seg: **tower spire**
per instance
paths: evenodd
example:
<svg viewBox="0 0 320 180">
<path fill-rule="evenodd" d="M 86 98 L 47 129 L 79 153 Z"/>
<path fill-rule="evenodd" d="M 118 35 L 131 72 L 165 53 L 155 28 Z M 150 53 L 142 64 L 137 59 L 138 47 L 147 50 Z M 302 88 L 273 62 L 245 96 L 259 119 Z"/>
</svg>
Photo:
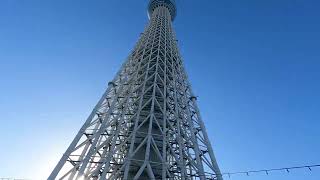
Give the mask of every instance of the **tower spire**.
<svg viewBox="0 0 320 180">
<path fill-rule="evenodd" d="M 223 180 L 218 166 L 203 122 L 188 80 L 178 48 L 172 24 L 177 12 L 174 0 L 151 0 L 148 7 L 150 22 L 130 55 L 112 81 L 108 83 L 107 89 L 78 133 L 52 172 L 48 179 L 74 180 L 78 179 L 139 180 L 205 180 L 209 179 L 216 180 Z"/>
</svg>

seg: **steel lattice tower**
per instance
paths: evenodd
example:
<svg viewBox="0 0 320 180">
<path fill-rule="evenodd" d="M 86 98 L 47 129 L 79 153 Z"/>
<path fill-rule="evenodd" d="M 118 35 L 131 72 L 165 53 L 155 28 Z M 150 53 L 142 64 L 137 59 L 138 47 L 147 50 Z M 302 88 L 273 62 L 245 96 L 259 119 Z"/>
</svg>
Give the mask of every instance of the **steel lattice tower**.
<svg viewBox="0 0 320 180">
<path fill-rule="evenodd" d="M 176 38 L 171 24 L 176 15 L 176 6 L 174 0 L 151 0 L 148 7 L 150 21 L 145 30 L 142 34 L 134 49 L 113 80 L 108 85 L 107 89 L 53 171 L 48 179 L 65 179 L 72 180 L 77 179 L 144 180 L 164 179 L 177 180 L 203 180 L 208 179 L 223 180 L 218 166 L 203 122 L 196 104 L 196 98 L 193 94 L 179 53 Z"/>
</svg>

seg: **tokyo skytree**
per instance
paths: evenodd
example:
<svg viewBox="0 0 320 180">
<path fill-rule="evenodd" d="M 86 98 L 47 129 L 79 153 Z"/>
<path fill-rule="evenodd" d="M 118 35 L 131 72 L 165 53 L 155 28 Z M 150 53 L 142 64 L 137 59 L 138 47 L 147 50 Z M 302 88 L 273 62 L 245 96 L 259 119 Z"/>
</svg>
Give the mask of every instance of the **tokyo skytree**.
<svg viewBox="0 0 320 180">
<path fill-rule="evenodd" d="M 173 22 L 177 13 L 176 5 L 174 0 L 150 0 L 148 7 L 149 22 L 134 48 L 112 81 L 108 83 L 107 89 L 48 178 L 48 180 L 84 180 L 88 179 L 99 180 L 179 180 L 222 180 L 222 176 L 215 158 L 214 153 L 196 103 L 197 99 L 193 93 L 179 52 L 176 38 L 173 28 Z"/>
</svg>

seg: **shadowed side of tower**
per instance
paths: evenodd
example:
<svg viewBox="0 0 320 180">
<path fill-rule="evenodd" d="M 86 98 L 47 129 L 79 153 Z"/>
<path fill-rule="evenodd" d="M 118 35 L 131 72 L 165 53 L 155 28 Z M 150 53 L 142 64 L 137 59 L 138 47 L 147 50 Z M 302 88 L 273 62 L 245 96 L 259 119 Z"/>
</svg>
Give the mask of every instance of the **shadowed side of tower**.
<svg viewBox="0 0 320 180">
<path fill-rule="evenodd" d="M 196 103 L 196 98 L 193 94 L 181 59 L 172 25 L 177 13 L 175 0 L 151 0 L 148 7 L 149 23 L 134 49 L 113 80 L 109 83 L 106 91 L 51 174 L 48 179 L 99 179 L 136 180 L 165 179 L 180 180 L 213 179 L 222 180 L 221 174 Z"/>
</svg>

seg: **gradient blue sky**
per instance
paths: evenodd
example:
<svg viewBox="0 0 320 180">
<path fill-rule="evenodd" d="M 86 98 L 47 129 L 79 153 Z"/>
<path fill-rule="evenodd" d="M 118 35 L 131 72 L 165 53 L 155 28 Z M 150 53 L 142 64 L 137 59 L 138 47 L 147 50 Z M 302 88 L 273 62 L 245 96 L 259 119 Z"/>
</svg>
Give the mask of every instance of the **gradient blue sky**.
<svg viewBox="0 0 320 180">
<path fill-rule="evenodd" d="M 320 0 L 178 0 L 178 17 L 174 23 L 183 57 L 194 91 L 199 97 L 199 106 L 221 168 L 223 172 L 320 163 L 320 110 L 320 81 Z M 1 118 L 0 135 L 1 139 L 0 158 L 0 177 L 21 177 L 36 180 L 45 179 L 69 144 L 114 75 L 134 45 L 147 22 L 146 10 L 147 0 L 0 0 L 0 110 Z M 233 176 L 233 180 L 320 180 L 320 167 L 311 173 L 305 170 L 299 170 L 289 173 L 274 173 L 268 176 L 264 174 L 245 176 Z"/>
</svg>

